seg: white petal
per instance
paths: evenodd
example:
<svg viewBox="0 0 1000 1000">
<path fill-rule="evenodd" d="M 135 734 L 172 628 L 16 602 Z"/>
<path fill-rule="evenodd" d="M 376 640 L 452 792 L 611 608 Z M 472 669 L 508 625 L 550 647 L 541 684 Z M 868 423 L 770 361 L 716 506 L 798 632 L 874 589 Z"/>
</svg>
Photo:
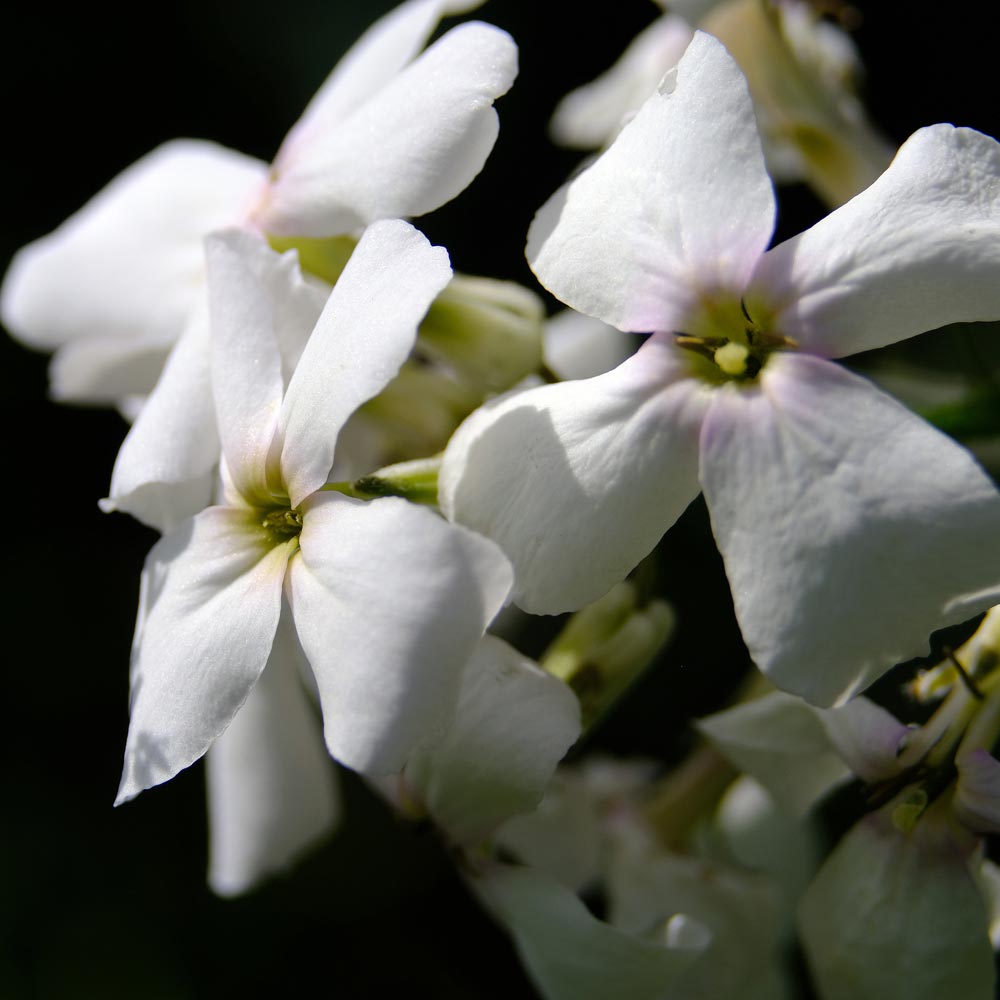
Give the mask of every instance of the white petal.
<svg viewBox="0 0 1000 1000">
<path fill-rule="evenodd" d="M 623 932 L 596 919 L 574 893 L 532 869 L 495 868 L 470 881 L 471 887 L 511 935 L 528 974 L 546 1000 L 656 1000 L 673 995 L 671 989 L 700 953 L 697 948 L 669 947 L 666 938 L 656 943 Z"/>
<path fill-rule="evenodd" d="M 479 173 L 497 138 L 498 120 L 492 102 L 508 90 L 516 74 L 517 48 L 507 33 L 482 23 L 469 23 L 453 28 L 347 118 L 320 134 L 313 132 L 284 146 L 268 199 L 257 219 L 263 230 L 276 235 L 328 236 L 351 231 L 379 219 L 421 215 L 454 198 Z"/>
<path fill-rule="evenodd" d="M 698 727 L 730 762 L 760 782 L 780 805 L 794 815 L 803 815 L 832 788 L 850 779 L 850 770 L 833 750 L 828 737 L 814 710 L 800 699 L 780 692 L 775 692 L 699 720 Z"/>
<path fill-rule="evenodd" d="M 121 510 L 164 533 L 206 507 L 211 499 L 213 468 L 219 460 L 219 445 L 209 367 L 209 330 L 207 304 L 202 302 L 194 311 L 187 328 L 173 349 L 160 379 L 124 441 L 115 462 L 108 499 L 101 504 L 105 510 Z"/>
<path fill-rule="evenodd" d="M 995 280 L 1000 263 L 1000 145 L 991 138 L 971 129 L 937 125 L 917 131 L 901 148 L 887 171 L 869 188 L 804 233 L 767 252 L 761 261 L 748 294 L 751 313 L 758 298 L 772 316 L 776 330 L 799 341 L 806 349 L 832 358 L 882 346 L 950 323 L 1000 319 L 1000 284 Z"/>
<path fill-rule="evenodd" d="M 776 957 L 778 898 L 775 886 L 764 876 L 743 872 L 697 858 L 665 853 L 626 852 L 615 858 L 609 874 L 609 922 L 625 932 L 648 935 L 657 927 L 676 934 L 673 918 L 681 915 L 701 930 L 699 955 L 672 990 L 661 995 L 704 998 L 751 996 L 767 978 Z"/>
<path fill-rule="evenodd" d="M 827 1000 L 935 1000 L 945 997 L 982 1000 L 992 998 L 994 974 L 986 910 L 963 853 L 946 835 L 923 830 L 924 819 L 910 836 L 897 831 L 884 813 L 870 816 L 856 825 L 838 845 L 803 898 L 799 911 L 799 931 L 820 995 Z"/>
<path fill-rule="evenodd" d="M 442 247 L 432 247 L 422 233 L 400 220 L 387 220 L 368 227 L 329 298 L 290 381 L 280 414 L 279 428 L 282 435 L 281 472 L 293 506 L 324 484 L 332 467 L 337 435 L 350 415 L 363 403 L 377 395 L 394 377 L 412 349 L 420 322 L 433 300 L 452 276 L 447 253 Z"/>
<path fill-rule="evenodd" d="M 203 283 L 202 237 L 214 228 L 238 223 L 267 176 L 264 164 L 211 143 L 181 140 L 162 145 L 129 167 L 57 230 L 22 249 L 15 257 L 0 293 L 0 314 L 6 327 L 18 338 L 35 347 L 54 348 L 79 338 L 140 337 L 168 345 L 180 334 Z"/>
<path fill-rule="evenodd" d="M 166 361 L 170 346 L 157 338 L 148 338 L 140 335 L 126 340 L 119 337 L 95 337 L 70 341 L 57 349 L 49 370 L 51 398 L 61 402 L 113 404 L 130 395 L 144 395 L 152 391 Z"/>
<path fill-rule="evenodd" d="M 718 41 L 698 32 L 683 58 L 609 148 L 593 165 L 555 194 L 537 214 L 529 232 L 527 257 L 541 283 L 566 304 L 626 331 L 682 330 L 702 296 L 720 288 L 738 297 L 772 234 L 775 202 L 764 164 L 750 100 L 742 74 Z"/>
<path fill-rule="evenodd" d="M 546 364 L 562 379 L 583 379 L 607 372 L 621 364 L 639 348 L 641 338 L 620 331 L 601 321 L 567 308 L 546 321 L 544 332 L 544 350 Z"/>
<path fill-rule="evenodd" d="M 989 918 L 989 934 L 994 951 L 1000 950 L 1000 867 L 985 858 L 977 869 L 973 865 L 973 874 L 987 907 Z"/>
<path fill-rule="evenodd" d="M 250 511 L 213 506 L 160 541 L 148 555 L 144 571 L 144 592 L 133 651 L 131 718 L 118 804 L 147 788 L 167 780 L 199 758 L 227 726 L 248 695 L 266 663 L 279 619 L 283 575 L 292 543 L 275 545 Z"/>
<path fill-rule="evenodd" d="M 404 774 L 405 782 L 454 842 L 476 845 L 506 818 L 535 809 L 557 764 L 580 734 L 580 714 L 578 702 L 567 686 L 539 668 L 501 640 L 485 635 L 464 672 L 456 717 L 444 740 L 432 747 L 420 748 L 409 759 Z"/>
<path fill-rule="evenodd" d="M 692 37 L 692 27 L 681 18 L 665 14 L 638 34 L 615 64 L 594 81 L 567 94 L 557 106 L 550 124 L 551 137 L 559 144 L 582 149 L 597 149 L 610 142 L 627 119 L 656 89 L 664 74 L 679 61 Z"/>
<path fill-rule="evenodd" d="M 899 774 L 904 769 L 899 759 L 911 730 L 883 708 L 864 697 L 858 697 L 837 708 L 819 711 L 818 715 L 834 748 L 855 774 L 868 783 L 875 783 L 889 779 Z"/>
<path fill-rule="evenodd" d="M 492 841 L 521 861 L 545 873 L 574 891 L 582 890 L 596 878 L 602 871 L 605 834 L 602 828 L 602 805 L 576 772 L 564 767 L 557 770 L 546 790 L 543 800 L 534 812 L 511 818 L 497 830 Z"/>
<path fill-rule="evenodd" d="M 651 549 L 697 493 L 697 434 L 710 394 L 687 375 L 671 344 L 653 339 L 613 372 L 585 381 L 555 384 L 504 397 L 474 413 L 457 431 L 446 451 L 439 479 L 440 504 L 449 517 L 495 540 L 515 565 L 517 604 L 534 613 L 556 613 L 577 608 L 599 597 L 622 579 Z"/>
<path fill-rule="evenodd" d="M 759 390 L 745 391 L 728 386 L 717 392 L 703 426 L 701 476 L 715 535 L 724 559 L 743 636 L 756 663 L 776 685 L 826 706 L 863 688 L 895 663 L 925 653 L 930 632 L 964 620 L 1000 601 L 1000 494 L 967 452 L 867 382 L 822 359 L 798 354 L 773 355 L 762 373 Z"/>
<path fill-rule="evenodd" d="M 370 26 L 341 59 L 313 97 L 297 123 L 288 134 L 276 158 L 277 165 L 287 156 L 286 149 L 318 140 L 387 84 L 423 48 L 448 5 L 438 0 L 411 0 L 401 4 Z"/>
<path fill-rule="evenodd" d="M 227 729 L 210 748 L 206 758 L 210 829 L 209 884 L 216 893 L 227 897 L 248 891 L 264 878 L 283 869 L 335 828 L 341 812 L 335 782 L 336 771 L 323 743 L 318 715 L 308 700 L 296 667 L 305 663 L 288 613 L 282 615 L 266 669 Z"/>
<path fill-rule="evenodd" d="M 956 758 L 958 780 L 955 791 L 954 808 L 957 816 L 969 829 L 982 834 L 1000 832 L 1000 764 L 987 750 L 981 749 L 960 753 Z"/>
<path fill-rule="evenodd" d="M 417 742 L 441 735 L 454 716 L 464 667 L 488 625 L 505 600 L 511 582 L 509 565 L 492 543 L 444 521 L 431 512 L 393 497 L 364 503 L 333 493 L 320 493 L 309 499 L 304 506 L 300 550 L 289 569 L 289 593 L 298 635 L 316 677 L 322 708 L 327 746 L 334 757 L 351 768 L 375 775 L 399 771 Z"/>
<path fill-rule="evenodd" d="M 283 344 L 291 340 L 301 345 L 306 340 L 321 306 L 316 290 L 302 279 L 295 253 L 277 255 L 258 235 L 231 229 L 206 239 L 212 334 L 212 388 L 226 467 L 237 489 L 246 498 L 262 504 L 281 489 L 275 463 L 271 460 L 284 390 Z"/>
<path fill-rule="evenodd" d="M 825 852 L 822 845 L 825 839 L 819 823 L 810 818 L 801 818 L 782 808 L 764 786 L 748 775 L 741 775 L 729 787 L 720 800 L 713 822 L 713 833 L 723 839 L 729 856 L 744 870 L 766 874 L 780 891 L 784 902 L 779 918 L 781 925 L 791 921 L 790 904 L 797 901 L 815 873 Z"/>
</svg>

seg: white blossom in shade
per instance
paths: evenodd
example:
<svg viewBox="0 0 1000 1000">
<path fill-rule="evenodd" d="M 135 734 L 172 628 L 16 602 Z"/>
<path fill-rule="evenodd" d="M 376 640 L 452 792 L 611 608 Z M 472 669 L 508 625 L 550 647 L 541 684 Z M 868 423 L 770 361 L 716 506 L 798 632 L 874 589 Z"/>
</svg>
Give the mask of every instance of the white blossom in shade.
<svg viewBox="0 0 1000 1000">
<path fill-rule="evenodd" d="M 794 815 L 804 815 L 829 792 L 856 776 L 873 785 L 900 775 L 912 761 L 903 757 L 914 732 L 884 709 L 862 696 L 834 709 L 818 709 L 799 698 L 782 692 L 773 692 L 698 720 L 698 728 L 734 766 L 754 777 L 784 809 Z"/>
<path fill-rule="evenodd" d="M 500 924 L 510 934 L 530 978 L 546 1000 L 605 1000 L 610 996 L 626 1000 L 666 1000 L 686 969 L 693 965 L 705 948 L 703 929 L 676 922 L 655 941 L 627 933 L 596 918 L 570 889 L 537 870 L 500 865 L 491 867 L 469 882 L 472 889 Z"/>
<path fill-rule="evenodd" d="M 579 607 L 604 593 L 644 557 L 699 491 L 703 489 L 746 643 L 755 661 L 776 685 L 822 705 L 848 698 L 895 663 L 924 651 L 929 632 L 981 612 L 1000 598 L 1000 493 L 968 453 L 863 379 L 832 363 L 830 358 L 881 346 L 948 323 L 1000 318 L 1000 145 L 983 134 L 942 124 L 916 132 L 877 183 L 806 232 L 768 251 L 775 211 L 745 82 L 720 43 L 699 32 L 679 65 L 604 154 L 542 206 L 529 232 L 528 260 L 544 285 L 568 305 L 626 331 L 655 333 L 634 356 L 605 376 L 533 389 L 502 398 L 472 415 L 448 445 L 441 476 L 442 503 L 449 516 L 496 540 L 515 564 L 517 604 L 539 614 Z"/>
<path fill-rule="evenodd" d="M 797 901 L 815 873 L 821 860 L 823 838 L 819 824 L 808 818 L 798 817 L 783 809 L 765 787 L 747 775 L 742 775 L 731 784 L 719 801 L 711 826 L 703 838 L 710 841 L 701 852 L 728 861 L 744 870 L 766 874 L 784 899 L 782 919 L 788 931 L 793 904 Z"/>
<path fill-rule="evenodd" d="M 892 824 L 892 804 L 859 822 L 837 846 L 802 899 L 798 916 L 799 933 L 821 1000 L 934 1000 L 946 996 L 986 1000 L 994 995 L 994 966 L 985 904 L 970 865 L 977 870 L 979 863 L 953 828 L 938 817 L 925 817 L 908 833 Z"/>
<path fill-rule="evenodd" d="M 784 809 L 796 816 L 804 815 L 831 790 L 850 779 L 851 771 L 834 749 L 815 710 L 801 699 L 781 692 L 775 692 L 711 715 L 698 721 L 697 727 L 731 763 L 764 786 Z"/>
<path fill-rule="evenodd" d="M 231 896 L 247 892 L 265 878 L 284 869 L 334 831 L 341 816 L 335 769 L 324 744 L 318 714 L 303 685 L 303 674 L 310 671 L 286 608 L 279 623 L 266 668 L 228 727 L 206 753 L 210 841 L 208 883 L 218 895 Z"/>
<path fill-rule="evenodd" d="M 504 819 L 536 809 L 558 763 L 580 734 L 580 712 L 577 700 L 567 685 L 545 672 L 499 638 L 485 635 L 464 671 L 454 720 L 443 740 L 419 747 L 411 754 L 398 782 L 404 802 L 424 810 L 454 843 L 474 846 L 484 840 Z"/>
<path fill-rule="evenodd" d="M 663 852 L 624 850 L 615 857 L 608 873 L 608 920 L 614 927 L 635 935 L 665 934 L 668 938 L 682 917 L 690 928 L 701 928 L 701 949 L 697 959 L 679 979 L 670 995 L 708 1000 L 712 998 L 744 996 L 764 1000 L 777 995 L 776 970 L 781 903 L 779 893 L 769 877 L 699 858 Z"/>
<path fill-rule="evenodd" d="M 597 1000 L 612 996 L 626 1000 L 653 1000 L 740 997 L 768 1000 L 786 996 L 775 958 L 778 904 L 775 890 L 766 878 L 699 859 L 668 854 L 624 851 L 613 863 L 608 876 L 609 910 L 607 923 L 596 918 L 570 889 L 537 869 L 489 865 L 469 879 L 473 890 L 512 937 L 528 973 L 546 1000 Z"/>
<path fill-rule="evenodd" d="M 650 843 L 652 835 L 637 803 L 640 795 L 647 788 L 657 768 L 650 760 L 623 760 L 591 755 L 579 764 L 560 767 L 549 783 L 542 801 L 535 811 L 508 820 L 497 831 L 493 841 L 526 865 L 539 870 L 577 893 L 591 887 L 603 877 L 609 856 L 621 840 Z"/>
<path fill-rule="evenodd" d="M 977 748 L 957 755 L 955 762 L 958 774 L 953 804 L 956 815 L 965 826 L 974 832 L 985 834 L 1000 832 L 1000 763 L 986 748 Z"/>
<path fill-rule="evenodd" d="M 388 220 L 369 227 L 330 297 L 285 389 L 274 302 L 241 248 L 256 238 L 236 231 L 211 238 L 208 251 L 212 330 L 212 383 L 223 455 L 226 500 L 183 523 L 155 546 L 147 559 L 132 661 L 131 719 L 118 802 L 167 779 L 203 755 L 244 705 L 272 654 L 282 606 L 286 600 L 298 640 L 315 677 L 328 751 L 347 766 L 371 773 L 398 772 L 417 743 L 444 732 L 453 716 L 465 663 L 510 590 L 510 566 L 493 544 L 397 497 L 364 502 L 325 489 L 339 431 L 352 412 L 390 381 L 412 348 L 419 320 L 451 275 L 447 255 L 405 222 Z"/>
</svg>

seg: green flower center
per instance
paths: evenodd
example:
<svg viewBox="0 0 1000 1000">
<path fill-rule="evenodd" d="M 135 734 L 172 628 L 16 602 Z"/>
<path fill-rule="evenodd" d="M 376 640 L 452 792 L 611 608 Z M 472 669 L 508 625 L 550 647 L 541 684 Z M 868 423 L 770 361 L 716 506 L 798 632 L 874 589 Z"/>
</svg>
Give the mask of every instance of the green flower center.
<svg viewBox="0 0 1000 1000">
<path fill-rule="evenodd" d="M 300 534 L 302 527 L 302 514 L 298 508 L 279 507 L 264 511 L 261 524 L 277 541 L 283 542 Z"/>
<path fill-rule="evenodd" d="M 691 333 L 675 333 L 675 344 L 687 353 L 693 375 L 714 385 L 726 382 L 751 383 L 755 381 L 765 366 L 770 355 L 777 351 L 795 349 L 799 345 L 790 338 L 771 332 L 754 320 L 741 300 L 737 309 L 728 304 L 724 305 L 706 303 L 703 312 L 694 319 Z"/>
</svg>

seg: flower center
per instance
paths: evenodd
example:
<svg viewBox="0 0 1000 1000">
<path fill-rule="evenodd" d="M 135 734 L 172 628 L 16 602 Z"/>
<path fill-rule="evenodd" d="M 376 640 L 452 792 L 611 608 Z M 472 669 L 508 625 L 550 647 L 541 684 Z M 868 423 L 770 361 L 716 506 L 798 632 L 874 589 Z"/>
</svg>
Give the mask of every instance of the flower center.
<svg viewBox="0 0 1000 1000">
<path fill-rule="evenodd" d="M 771 354 L 779 350 L 795 349 L 799 345 L 790 338 L 769 331 L 751 317 L 741 299 L 738 309 L 706 303 L 704 311 L 693 319 L 691 333 L 675 333 L 675 344 L 687 353 L 693 375 L 714 384 L 729 382 L 752 382 L 756 380 Z"/>
<path fill-rule="evenodd" d="M 302 528 L 302 514 L 298 508 L 279 507 L 264 511 L 261 523 L 266 530 L 280 543 L 298 535 Z"/>
</svg>

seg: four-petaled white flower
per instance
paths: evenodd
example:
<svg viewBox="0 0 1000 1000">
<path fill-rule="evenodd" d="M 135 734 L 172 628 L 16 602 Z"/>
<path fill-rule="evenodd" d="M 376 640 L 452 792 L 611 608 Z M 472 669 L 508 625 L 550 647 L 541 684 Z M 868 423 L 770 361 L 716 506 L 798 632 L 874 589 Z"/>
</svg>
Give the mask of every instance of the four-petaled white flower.
<svg viewBox="0 0 1000 1000">
<path fill-rule="evenodd" d="M 721 44 L 699 32 L 684 57 L 606 153 L 541 208 L 529 233 L 528 258 L 543 284 L 567 304 L 626 331 L 656 333 L 635 355 L 610 374 L 509 395 L 471 416 L 447 448 L 441 479 L 442 506 L 450 516 L 496 540 L 516 565 L 516 601 L 528 611 L 554 614 L 594 600 L 636 565 L 702 488 L 728 575 L 743 636 L 756 662 L 780 686 L 823 704 L 848 696 L 897 662 L 923 651 L 930 631 L 967 618 L 1000 600 L 1000 494 L 968 453 L 868 383 L 828 359 L 888 344 L 946 323 L 1000 318 L 1000 145 L 975 131 L 940 124 L 915 133 L 877 183 L 809 230 L 767 252 L 776 213 L 745 82 Z"/>
<path fill-rule="evenodd" d="M 364 502 L 325 490 L 338 432 L 355 408 L 378 393 L 395 374 L 411 350 L 420 318 L 451 275 L 446 253 L 402 221 L 383 221 L 369 227 L 326 305 L 285 389 L 279 340 L 281 305 L 269 295 L 267 270 L 276 256 L 252 235 L 233 231 L 208 240 L 208 268 L 212 323 L 212 384 L 222 445 L 226 500 L 185 522 L 155 545 L 146 563 L 133 656 L 131 721 L 119 802 L 169 778 L 204 754 L 245 702 L 271 656 L 283 656 L 286 644 L 274 641 L 284 600 L 316 682 L 328 750 L 352 768 L 380 773 L 400 770 L 416 743 L 442 733 L 455 710 L 464 665 L 510 589 L 510 567 L 494 544 L 396 497 Z"/>
</svg>

